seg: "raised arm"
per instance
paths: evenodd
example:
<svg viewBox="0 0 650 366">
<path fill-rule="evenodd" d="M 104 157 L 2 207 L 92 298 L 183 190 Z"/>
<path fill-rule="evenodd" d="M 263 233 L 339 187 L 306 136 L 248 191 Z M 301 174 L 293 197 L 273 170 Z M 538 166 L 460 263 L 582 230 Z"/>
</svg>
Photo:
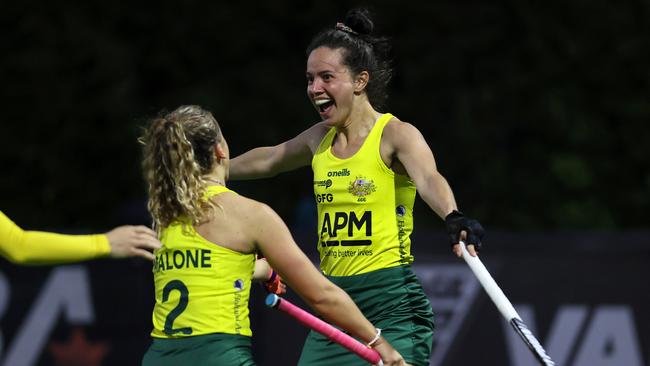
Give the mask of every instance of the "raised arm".
<svg viewBox="0 0 650 366">
<path fill-rule="evenodd" d="M 270 264 L 284 279 L 291 288 L 312 308 L 326 319 L 346 330 L 366 343 L 370 342 L 376 336 L 376 329 L 364 316 L 349 296 L 345 292 L 325 278 L 302 251 L 298 247 L 285 224 L 275 212 L 266 205 L 259 204 L 254 218 L 256 223 L 254 235 L 257 247 L 265 256 Z M 385 365 L 403 365 L 403 358 L 382 338 L 374 348 L 379 352 Z"/>
<path fill-rule="evenodd" d="M 321 140 L 327 131 L 327 127 L 322 123 L 317 123 L 290 140 L 274 146 L 263 147 L 255 148 L 230 160 L 230 166 L 229 179 L 234 180 L 244 180 L 271 177 L 283 172 L 290 171 L 310 164 L 313 154 Z"/>
</svg>

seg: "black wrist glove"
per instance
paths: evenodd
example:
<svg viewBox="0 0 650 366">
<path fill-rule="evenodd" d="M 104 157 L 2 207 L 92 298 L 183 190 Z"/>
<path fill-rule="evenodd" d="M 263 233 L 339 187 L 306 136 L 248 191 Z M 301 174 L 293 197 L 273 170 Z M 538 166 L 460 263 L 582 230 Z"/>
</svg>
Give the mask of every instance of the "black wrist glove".
<svg viewBox="0 0 650 366">
<path fill-rule="evenodd" d="M 450 243 L 452 246 L 460 242 L 461 236 L 461 231 L 465 231 L 467 234 L 466 241 L 466 245 L 474 245 L 475 250 L 478 251 L 481 249 L 482 245 L 481 241 L 484 235 L 484 230 L 480 223 L 476 220 L 465 217 L 463 213 L 455 210 L 446 216 L 445 221 L 446 228 L 450 239 Z"/>
</svg>

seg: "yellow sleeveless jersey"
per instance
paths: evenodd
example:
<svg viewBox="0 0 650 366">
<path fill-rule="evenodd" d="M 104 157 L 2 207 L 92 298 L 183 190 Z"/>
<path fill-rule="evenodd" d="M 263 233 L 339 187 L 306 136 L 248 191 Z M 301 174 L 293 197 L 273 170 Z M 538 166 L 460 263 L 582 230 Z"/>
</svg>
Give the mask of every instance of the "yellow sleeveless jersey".
<svg viewBox="0 0 650 366">
<path fill-rule="evenodd" d="M 318 212 L 319 241 L 318 245 L 323 273 L 333 276 L 349 276 L 410 263 L 414 260 L 410 252 L 410 237 L 413 227 L 413 218 L 412 214 L 416 188 L 411 179 L 407 176 L 396 174 L 382 161 L 380 154 L 380 143 L 384 127 L 393 116 L 385 113 L 376 122 L 360 149 L 351 158 L 341 159 L 332 154 L 331 146 L 337 130 L 333 127 L 324 137 L 312 159 L 312 167 L 314 175 L 314 189 Z"/>
<path fill-rule="evenodd" d="M 156 301 L 153 312 L 153 322 L 154 328 L 151 335 L 158 338 L 174 338 L 216 333 L 224 333 L 251 336 L 248 305 L 252 275 L 254 271 L 255 255 L 241 253 L 218 245 L 203 238 L 187 220 L 180 220 L 163 229 L 161 236 L 162 248 L 157 251 L 153 267 Z M 208 198 L 231 190 L 222 186 L 209 186 L 207 194 Z"/>
</svg>

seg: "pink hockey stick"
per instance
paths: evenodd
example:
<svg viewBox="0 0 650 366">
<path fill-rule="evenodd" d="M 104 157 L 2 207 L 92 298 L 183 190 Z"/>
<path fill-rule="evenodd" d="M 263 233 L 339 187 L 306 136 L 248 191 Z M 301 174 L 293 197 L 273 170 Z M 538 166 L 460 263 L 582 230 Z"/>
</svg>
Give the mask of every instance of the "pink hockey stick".
<svg viewBox="0 0 650 366">
<path fill-rule="evenodd" d="M 351 351 L 363 359 L 375 365 L 384 366 L 381 358 L 377 351 L 369 348 L 352 337 L 344 333 L 331 325 L 300 308 L 285 299 L 283 299 L 274 294 L 270 294 L 266 297 L 265 304 L 270 307 L 276 308 L 290 315 L 304 325 L 323 335 Z"/>
</svg>

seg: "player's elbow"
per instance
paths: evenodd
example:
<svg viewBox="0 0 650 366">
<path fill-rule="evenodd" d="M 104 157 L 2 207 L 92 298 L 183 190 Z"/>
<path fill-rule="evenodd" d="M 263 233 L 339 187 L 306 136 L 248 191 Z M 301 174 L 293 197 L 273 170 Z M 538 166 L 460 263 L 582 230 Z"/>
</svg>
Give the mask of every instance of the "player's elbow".
<svg viewBox="0 0 650 366">
<path fill-rule="evenodd" d="M 328 283 L 323 285 L 322 287 L 315 291 L 310 291 L 305 297 L 305 301 L 317 312 L 323 315 L 326 315 L 330 313 L 332 309 L 336 307 L 340 300 L 339 289 L 334 285 L 328 281 Z"/>
</svg>

